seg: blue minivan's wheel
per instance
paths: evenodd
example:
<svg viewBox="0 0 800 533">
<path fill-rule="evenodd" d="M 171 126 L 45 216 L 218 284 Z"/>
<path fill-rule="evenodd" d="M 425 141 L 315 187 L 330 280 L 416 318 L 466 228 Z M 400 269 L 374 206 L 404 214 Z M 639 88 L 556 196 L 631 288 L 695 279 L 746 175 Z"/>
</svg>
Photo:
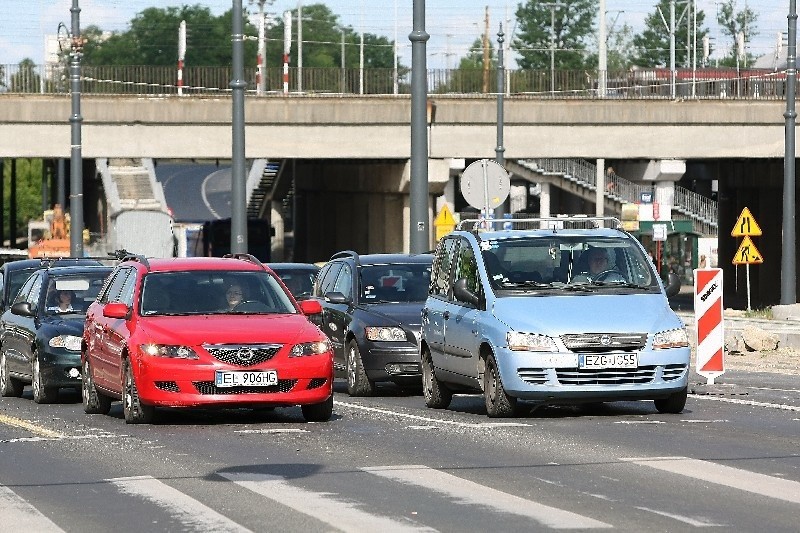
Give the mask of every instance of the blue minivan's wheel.
<svg viewBox="0 0 800 533">
<path fill-rule="evenodd" d="M 423 392 L 426 404 L 428 407 L 436 409 L 444 409 L 448 407 L 452 399 L 452 392 L 442 383 L 437 379 L 430 353 L 427 349 L 423 349 L 421 361 L 423 378 Z"/>
<path fill-rule="evenodd" d="M 685 387 L 684 389 L 671 395 L 667 398 L 654 400 L 655 407 L 660 413 L 677 414 L 681 413 L 685 406 L 687 398 L 687 390 Z"/>
<path fill-rule="evenodd" d="M 504 418 L 514 416 L 516 409 L 517 399 L 508 395 L 504 389 L 494 356 L 490 354 L 486 360 L 486 367 L 484 375 L 484 388 L 485 402 L 488 416 L 492 418 Z"/>
</svg>

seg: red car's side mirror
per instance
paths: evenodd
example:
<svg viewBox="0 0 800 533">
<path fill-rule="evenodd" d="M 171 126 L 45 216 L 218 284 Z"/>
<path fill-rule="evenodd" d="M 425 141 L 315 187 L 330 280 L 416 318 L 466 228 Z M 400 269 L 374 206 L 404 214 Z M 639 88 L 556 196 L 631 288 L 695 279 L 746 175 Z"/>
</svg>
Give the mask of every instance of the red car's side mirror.
<svg viewBox="0 0 800 533">
<path fill-rule="evenodd" d="M 302 311 L 305 315 L 314 315 L 322 313 L 322 307 L 319 301 L 311 299 L 309 300 L 304 300 L 299 302 L 300 307 Z"/>
<path fill-rule="evenodd" d="M 110 318 L 122 319 L 126 319 L 129 317 L 129 313 L 130 309 L 127 305 L 121 302 L 112 302 L 105 305 L 103 309 L 103 316 Z"/>
</svg>

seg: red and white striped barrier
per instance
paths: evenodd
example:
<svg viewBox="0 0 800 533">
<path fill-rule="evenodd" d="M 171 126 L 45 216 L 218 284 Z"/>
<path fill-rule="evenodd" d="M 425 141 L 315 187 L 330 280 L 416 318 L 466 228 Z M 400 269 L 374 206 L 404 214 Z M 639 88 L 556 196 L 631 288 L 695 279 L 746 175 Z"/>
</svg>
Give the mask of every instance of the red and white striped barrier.
<svg viewBox="0 0 800 533">
<path fill-rule="evenodd" d="M 713 384 L 716 377 L 724 373 L 724 331 L 722 298 L 723 288 L 722 268 L 708 268 L 694 270 L 694 304 L 697 335 L 696 364 L 696 372 L 700 375 L 706 377 L 708 384 Z"/>
<path fill-rule="evenodd" d="M 178 94 L 180 97 L 183 93 L 183 60 L 178 60 L 177 79 Z"/>
</svg>

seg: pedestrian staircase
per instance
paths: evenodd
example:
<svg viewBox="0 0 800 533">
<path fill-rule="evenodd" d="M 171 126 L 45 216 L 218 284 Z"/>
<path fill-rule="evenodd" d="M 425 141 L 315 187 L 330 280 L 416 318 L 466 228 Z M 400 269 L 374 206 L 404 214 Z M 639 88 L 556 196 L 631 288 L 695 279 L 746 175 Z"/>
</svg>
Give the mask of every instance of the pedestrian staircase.
<svg viewBox="0 0 800 533">
<path fill-rule="evenodd" d="M 507 166 L 510 171 L 523 175 L 532 174 L 552 178 L 554 185 L 586 197 L 589 193 L 593 197 L 597 187 L 597 166 L 593 163 L 578 159 L 565 159 L 544 158 L 507 161 Z M 694 230 L 699 234 L 706 236 L 717 236 L 717 202 L 678 185 L 675 185 L 672 212 L 672 219 L 692 220 Z M 623 203 L 639 203 L 642 192 L 653 192 L 652 184 L 642 184 L 631 182 L 611 172 L 606 178 L 604 195 L 607 207 L 611 207 L 617 214 L 621 213 Z"/>
<path fill-rule="evenodd" d="M 127 158 L 97 159 L 97 166 L 102 180 L 111 216 L 124 210 L 140 210 L 167 211 L 166 203 L 161 185 L 156 181 L 151 159 Z"/>
</svg>

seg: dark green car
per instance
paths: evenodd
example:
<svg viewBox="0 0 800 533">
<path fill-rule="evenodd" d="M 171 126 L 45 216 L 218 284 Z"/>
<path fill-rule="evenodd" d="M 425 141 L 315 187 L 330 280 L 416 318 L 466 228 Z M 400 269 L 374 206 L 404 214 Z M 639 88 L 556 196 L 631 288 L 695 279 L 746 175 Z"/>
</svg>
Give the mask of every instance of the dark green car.
<svg viewBox="0 0 800 533">
<path fill-rule="evenodd" d="M 105 266 L 66 266 L 39 269 L 28 277 L 11 303 L 0 318 L 0 395 L 20 397 L 26 384 L 31 383 L 34 401 L 38 403 L 49 403 L 57 400 L 59 387 L 69 387 L 81 390 L 81 373 L 80 350 L 86 309 L 95 298 L 112 268 Z"/>
</svg>

